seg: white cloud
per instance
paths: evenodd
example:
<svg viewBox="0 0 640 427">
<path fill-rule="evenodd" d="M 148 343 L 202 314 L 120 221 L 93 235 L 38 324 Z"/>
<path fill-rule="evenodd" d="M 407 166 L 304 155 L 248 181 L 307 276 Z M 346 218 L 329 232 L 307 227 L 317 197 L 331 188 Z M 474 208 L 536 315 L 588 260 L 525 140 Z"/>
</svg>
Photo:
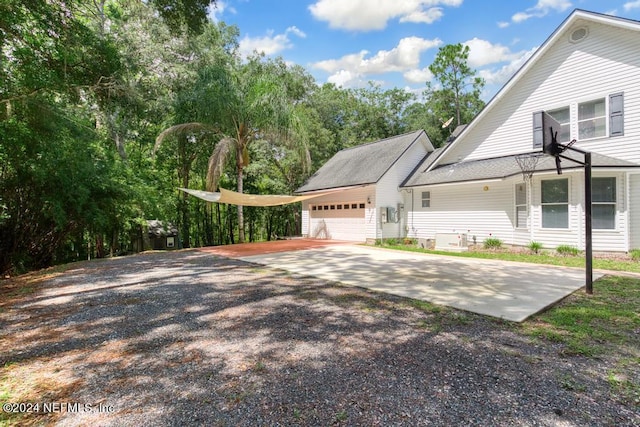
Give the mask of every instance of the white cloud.
<svg viewBox="0 0 640 427">
<path fill-rule="evenodd" d="M 543 17 L 552 11 L 562 12 L 571 7 L 572 3 L 567 0 L 538 0 L 536 5 L 527 9 L 523 12 L 518 12 L 512 16 L 512 22 L 517 23 L 523 22 L 534 17 Z"/>
<path fill-rule="evenodd" d="M 539 47 L 535 47 L 529 50 L 521 52 L 517 54 L 513 54 L 511 61 L 498 69 L 483 69 L 478 71 L 478 75 L 483 78 L 488 85 L 502 85 L 508 81 L 536 51 Z"/>
<path fill-rule="evenodd" d="M 400 0 L 396 1 L 380 0 L 318 0 L 308 7 L 311 13 L 318 20 L 328 22 L 331 28 L 359 31 L 381 30 L 385 28 L 389 20 L 398 19 L 402 22 L 423 23 L 429 24 L 439 19 L 444 15 L 441 6 L 459 7 L 464 0 Z"/>
<path fill-rule="evenodd" d="M 305 38 L 306 34 L 295 26 L 287 28 L 285 32 L 281 34 L 274 34 L 273 30 L 269 30 L 265 36 L 259 37 L 249 37 L 248 35 L 239 41 L 239 50 L 241 54 L 248 55 L 254 52 L 254 51 L 263 52 L 267 55 L 272 55 L 293 47 L 293 44 L 288 36 L 292 34 L 301 38 Z"/>
<path fill-rule="evenodd" d="M 468 63 L 470 67 L 474 68 L 483 66 L 489 64 L 507 61 L 512 61 L 518 58 L 523 53 L 512 53 L 508 47 L 498 44 L 493 44 L 488 41 L 476 38 L 463 43 L 469 47 L 469 52 Z"/>
<path fill-rule="evenodd" d="M 221 15 L 226 12 L 234 14 L 238 12 L 233 7 L 229 7 L 225 1 L 219 0 L 214 4 L 210 4 L 207 9 L 208 11 L 208 15 L 209 19 L 213 22 L 217 22 L 221 20 Z"/>
<path fill-rule="evenodd" d="M 440 19 L 444 14 L 443 9 L 438 7 L 434 8 L 431 8 L 427 10 L 417 10 L 406 15 L 401 17 L 399 21 L 402 23 L 408 22 L 415 23 L 423 23 L 430 24 Z"/>
<path fill-rule="evenodd" d="M 640 0 L 634 0 L 636 1 L 631 1 L 624 4 L 623 7 L 626 12 L 627 12 L 633 9 L 637 9 L 640 8 Z"/>
<path fill-rule="evenodd" d="M 505 28 L 509 27 L 510 23 L 508 22 L 501 21 L 497 23 L 497 26 L 500 28 Z"/>
<path fill-rule="evenodd" d="M 380 50 L 373 56 L 366 58 L 369 52 L 364 49 L 358 53 L 346 55 L 339 59 L 333 59 L 321 61 L 312 64 L 313 67 L 329 72 L 335 72 L 341 70 L 348 70 L 359 73 L 366 74 L 378 74 L 388 72 L 397 71 L 401 72 L 417 68 L 420 62 L 420 56 L 423 51 L 440 46 L 443 42 L 439 39 L 429 40 L 413 36 L 401 39 L 396 47 L 390 50 Z"/>
<path fill-rule="evenodd" d="M 426 68 L 409 70 L 403 74 L 404 79 L 410 83 L 419 84 L 424 84 L 427 82 L 432 80 L 433 75 L 429 69 L 425 67 Z"/>
<path fill-rule="evenodd" d="M 400 40 L 397 46 L 390 50 L 380 50 L 374 56 L 365 50 L 355 53 L 346 55 L 338 59 L 330 59 L 310 64 L 314 68 L 323 70 L 331 74 L 328 81 L 344 87 L 358 85 L 369 76 L 391 72 L 401 72 L 407 80 L 413 83 L 428 81 L 425 69 L 419 70 L 421 52 L 443 45 L 440 39 L 429 40 L 416 37 L 408 37 Z"/>
</svg>

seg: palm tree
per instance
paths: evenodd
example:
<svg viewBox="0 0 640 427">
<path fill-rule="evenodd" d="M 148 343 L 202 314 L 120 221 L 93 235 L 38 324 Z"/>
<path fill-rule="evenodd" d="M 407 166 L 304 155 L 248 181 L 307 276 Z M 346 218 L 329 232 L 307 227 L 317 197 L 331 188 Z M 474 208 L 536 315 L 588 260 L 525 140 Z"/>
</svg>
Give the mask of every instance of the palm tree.
<svg viewBox="0 0 640 427">
<path fill-rule="evenodd" d="M 200 134 L 214 135 L 219 138 L 209 159 L 207 174 L 207 190 L 216 191 L 225 166 L 230 159 L 234 158 L 237 176 L 237 192 L 243 193 L 244 168 L 249 164 L 249 147 L 253 141 L 262 140 L 285 142 L 290 146 L 294 146 L 305 153 L 301 158 L 310 163 L 306 142 L 298 117 L 296 104 L 290 95 L 290 83 L 295 77 L 281 60 L 271 60 L 263 61 L 261 57 L 251 57 L 245 64 L 219 65 L 206 68 L 200 72 L 199 80 L 194 91 L 193 103 L 194 115 L 200 120 L 193 122 L 175 125 L 161 132 L 156 140 L 156 147 L 168 136 L 188 136 L 193 138 Z M 239 242 L 244 242 L 245 238 L 243 207 L 238 205 L 238 214 Z"/>
</svg>

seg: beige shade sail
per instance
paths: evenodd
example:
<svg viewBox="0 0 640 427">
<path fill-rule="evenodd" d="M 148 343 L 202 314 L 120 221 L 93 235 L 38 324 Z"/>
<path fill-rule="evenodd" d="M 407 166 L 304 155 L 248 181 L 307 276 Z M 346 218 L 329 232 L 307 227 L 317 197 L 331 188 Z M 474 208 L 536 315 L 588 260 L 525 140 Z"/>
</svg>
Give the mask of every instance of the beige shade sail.
<svg viewBox="0 0 640 427">
<path fill-rule="evenodd" d="M 182 188 L 178 188 L 182 191 L 199 198 L 208 202 L 212 202 L 229 204 L 247 206 L 253 206 L 260 207 L 284 205 L 310 199 L 344 190 L 344 189 L 333 190 L 298 196 L 278 195 L 256 195 L 240 193 L 220 188 L 220 192 L 212 192 Z"/>
</svg>

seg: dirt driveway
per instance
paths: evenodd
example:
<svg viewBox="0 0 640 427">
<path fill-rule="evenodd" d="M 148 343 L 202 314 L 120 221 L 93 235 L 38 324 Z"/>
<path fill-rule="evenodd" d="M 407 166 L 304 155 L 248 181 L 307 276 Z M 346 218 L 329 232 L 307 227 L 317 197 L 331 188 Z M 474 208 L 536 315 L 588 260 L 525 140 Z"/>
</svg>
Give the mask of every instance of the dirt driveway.
<svg viewBox="0 0 640 427">
<path fill-rule="evenodd" d="M 22 279 L 27 286 L 4 294 L 0 307 L 0 393 L 4 403 L 40 405 L 39 413 L 0 413 L 0 419 L 22 425 L 178 426 L 185 425 L 239 426 L 303 425 L 396 426 L 434 425 L 561 426 L 640 425 L 640 415 L 613 398 L 607 376 L 614 364 L 606 359 L 567 357 L 558 345 L 542 343 L 519 332 L 517 328 L 491 318 L 301 276 L 200 251 L 190 250 L 167 253 L 155 253 L 75 264 L 68 271 L 37 280 L 35 276 Z"/>
</svg>

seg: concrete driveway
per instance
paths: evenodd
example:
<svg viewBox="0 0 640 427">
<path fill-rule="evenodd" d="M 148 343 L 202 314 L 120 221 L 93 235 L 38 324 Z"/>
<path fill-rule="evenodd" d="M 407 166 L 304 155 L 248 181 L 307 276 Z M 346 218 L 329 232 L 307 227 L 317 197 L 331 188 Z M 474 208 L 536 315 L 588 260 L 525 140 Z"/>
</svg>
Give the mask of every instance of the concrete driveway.
<svg viewBox="0 0 640 427">
<path fill-rule="evenodd" d="M 413 298 L 512 321 L 520 322 L 584 286 L 586 273 L 580 269 L 491 260 L 452 257 L 405 252 L 357 245 L 342 245 L 295 251 L 263 254 L 238 257 L 243 260 L 286 270 L 291 272 L 308 275 L 391 294 Z M 603 275 L 594 273 L 594 280 Z"/>
</svg>

